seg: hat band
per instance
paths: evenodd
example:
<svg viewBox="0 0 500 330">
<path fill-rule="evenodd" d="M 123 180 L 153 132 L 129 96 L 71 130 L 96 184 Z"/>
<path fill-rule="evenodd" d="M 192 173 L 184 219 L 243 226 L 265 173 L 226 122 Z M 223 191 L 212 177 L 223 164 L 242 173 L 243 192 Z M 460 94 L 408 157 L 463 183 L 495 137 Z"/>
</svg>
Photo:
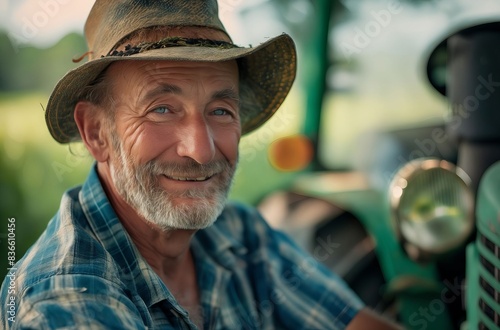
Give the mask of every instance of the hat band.
<svg viewBox="0 0 500 330">
<path fill-rule="evenodd" d="M 100 57 L 117 56 L 129 56 L 151 50 L 173 47 L 209 47 L 223 49 L 242 48 L 229 42 L 216 40 L 196 38 L 173 37 L 169 37 L 159 41 L 153 42 L 144 42 L 135 46 L 129 45 L 131 44 L 126 45 L 124 50 L 111 50 L 107 55 L 103 55 Z"/>
</svg>

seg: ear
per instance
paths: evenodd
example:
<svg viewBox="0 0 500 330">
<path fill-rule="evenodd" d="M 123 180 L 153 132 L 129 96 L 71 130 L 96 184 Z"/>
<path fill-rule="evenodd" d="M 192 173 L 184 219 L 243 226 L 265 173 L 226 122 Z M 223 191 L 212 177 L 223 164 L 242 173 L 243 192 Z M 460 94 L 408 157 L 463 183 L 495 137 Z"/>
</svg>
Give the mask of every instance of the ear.
<svg viewBox="0 0 500 330">
<path fill-rule="evenodd" d="M 108 161 L 110 144 L 107 133 L 104 129 L 103 122 L 103 113 L 99 106 L 97 106 L 87 101 L 81 101 L 76 104 L 74 112 L 74 118 L 81 136 L 83 142 L 89 151 L 98 162 L 103 162 Z"/>
</svg>

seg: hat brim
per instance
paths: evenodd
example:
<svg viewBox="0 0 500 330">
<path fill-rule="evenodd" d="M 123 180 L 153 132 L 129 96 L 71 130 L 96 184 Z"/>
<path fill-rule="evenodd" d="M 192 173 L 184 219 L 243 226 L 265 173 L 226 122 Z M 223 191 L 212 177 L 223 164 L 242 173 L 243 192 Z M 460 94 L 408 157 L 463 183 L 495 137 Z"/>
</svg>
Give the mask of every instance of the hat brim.
<svg viewBox="0 0 500 330">
<path fill-rule="evenodd" d="M 242 122 L 242 134 L 249 133 L 262 125 L 275 113 L 288 94 L 296 75 L 296 52 L 293 40 L 288 35 L 284 34 L 267 41 L 256 47 L 223 49 L 223 48 L 186 46 L 182 47 L 172 47 L 150 50 L 129 56 L 109 56 L 90 61 L 77 68 L 70 71 L 57 83 L 48 101 L 45 116 L 47 125 L 51 134 L 55 140 L 61 143 L 66 143 L 81 140 L 80 135 L 74 119 L 74 109 L 83 88 L 91 84 L 103 70 L 115 61 L 160 61 L 164 60 L 173 61 L 219 62 L 244 58 L 244 63 L 240 67 L 240 80 L 244 80 L 254 90 L 257 107 L 243 108 L 239 110 L 246 113 Z"/>
</svg>

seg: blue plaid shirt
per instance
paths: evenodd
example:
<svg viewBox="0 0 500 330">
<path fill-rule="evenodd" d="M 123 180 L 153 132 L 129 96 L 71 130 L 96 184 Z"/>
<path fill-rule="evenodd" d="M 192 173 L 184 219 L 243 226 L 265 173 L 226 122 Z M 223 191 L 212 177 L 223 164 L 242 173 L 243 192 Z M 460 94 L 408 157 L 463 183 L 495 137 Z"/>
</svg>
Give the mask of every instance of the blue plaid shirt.
<svg viewBox="0 0 500 330">
<path fill-rule="evenodd" d="M 177 302 L 166 286 L 142 257 L 117 217 L 104 192 L 95 169 L 90 174 L 83 186 L 68 191 L 62 198 L 60 209 L 42 235 L 6 278 L 1 289 L 1 325 L 5 329 L 103 329 L 196 329 L 187 313 Z M 343 329 L 363 305 L 341 280 L 300 249 L 286 236 L 270 228 L 255 210 L 239 205 L 229 204 L 213 226 L 197 232 L 192 241 L 200 293 L 200 300 L 205 329 Z"/>
</svg>

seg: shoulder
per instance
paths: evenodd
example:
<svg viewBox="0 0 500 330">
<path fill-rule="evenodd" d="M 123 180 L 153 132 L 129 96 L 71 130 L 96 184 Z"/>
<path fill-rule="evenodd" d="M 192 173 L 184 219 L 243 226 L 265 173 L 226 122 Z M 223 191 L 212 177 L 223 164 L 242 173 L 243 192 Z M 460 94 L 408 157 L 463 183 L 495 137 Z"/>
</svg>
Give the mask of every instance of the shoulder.
<svg viewBox="0 0 500 330">
<path fill-rule="evenodd" d="M 20 316 L 29 310 L 25 309 L 46 301 L 68 301 L 80 291 L 89 293 L 97 289 L 106 296 L 106 288 L 117 292 L 121 290 L 119 282 L 119 271 L 109 254 L 100 243 L 89 226 L 80 205 L 78 197 L 80 189 L 76 188 L 66 192 L 62 198 L 59 210 L 51 220 L 43 233 L 11 270 L 9 276 L 5 279 L 0 292 L 0 300 L 2 305 L 11 300 L 18 302 L 16 308 Z"/>
<path fill-rule="evenodd" d="M 80 274 L 55 274 L 40 281 L 24 289 L 22 295 L 9 295 L 8 300 L 13 306 L 5 317 L 1 312 L 5 329 L 10 327 L 24 329 L 83 328 L 87 329 L 100 328 L 140 329 L 143 324 L 137 308 L 128 296 L 125 288 L 112 281 L 94 275 Z"/>
<path fill-rule="evenodd" d="M 79 187 L 66 192 L 63 196 L 59 210 L 49 223 L 44 232 L 15 266 L 16 272 L 17 296 L 27 289 L 56 275 L 65 275 L 78 274 L 93 275 L 105 278 L 112 278 L 119 272 L 110 257 L 93 233 L 86 221 L 84 214 L 78 201 Z M 1 291 L 5 291 L 4 286 Z"/>
</svg>

